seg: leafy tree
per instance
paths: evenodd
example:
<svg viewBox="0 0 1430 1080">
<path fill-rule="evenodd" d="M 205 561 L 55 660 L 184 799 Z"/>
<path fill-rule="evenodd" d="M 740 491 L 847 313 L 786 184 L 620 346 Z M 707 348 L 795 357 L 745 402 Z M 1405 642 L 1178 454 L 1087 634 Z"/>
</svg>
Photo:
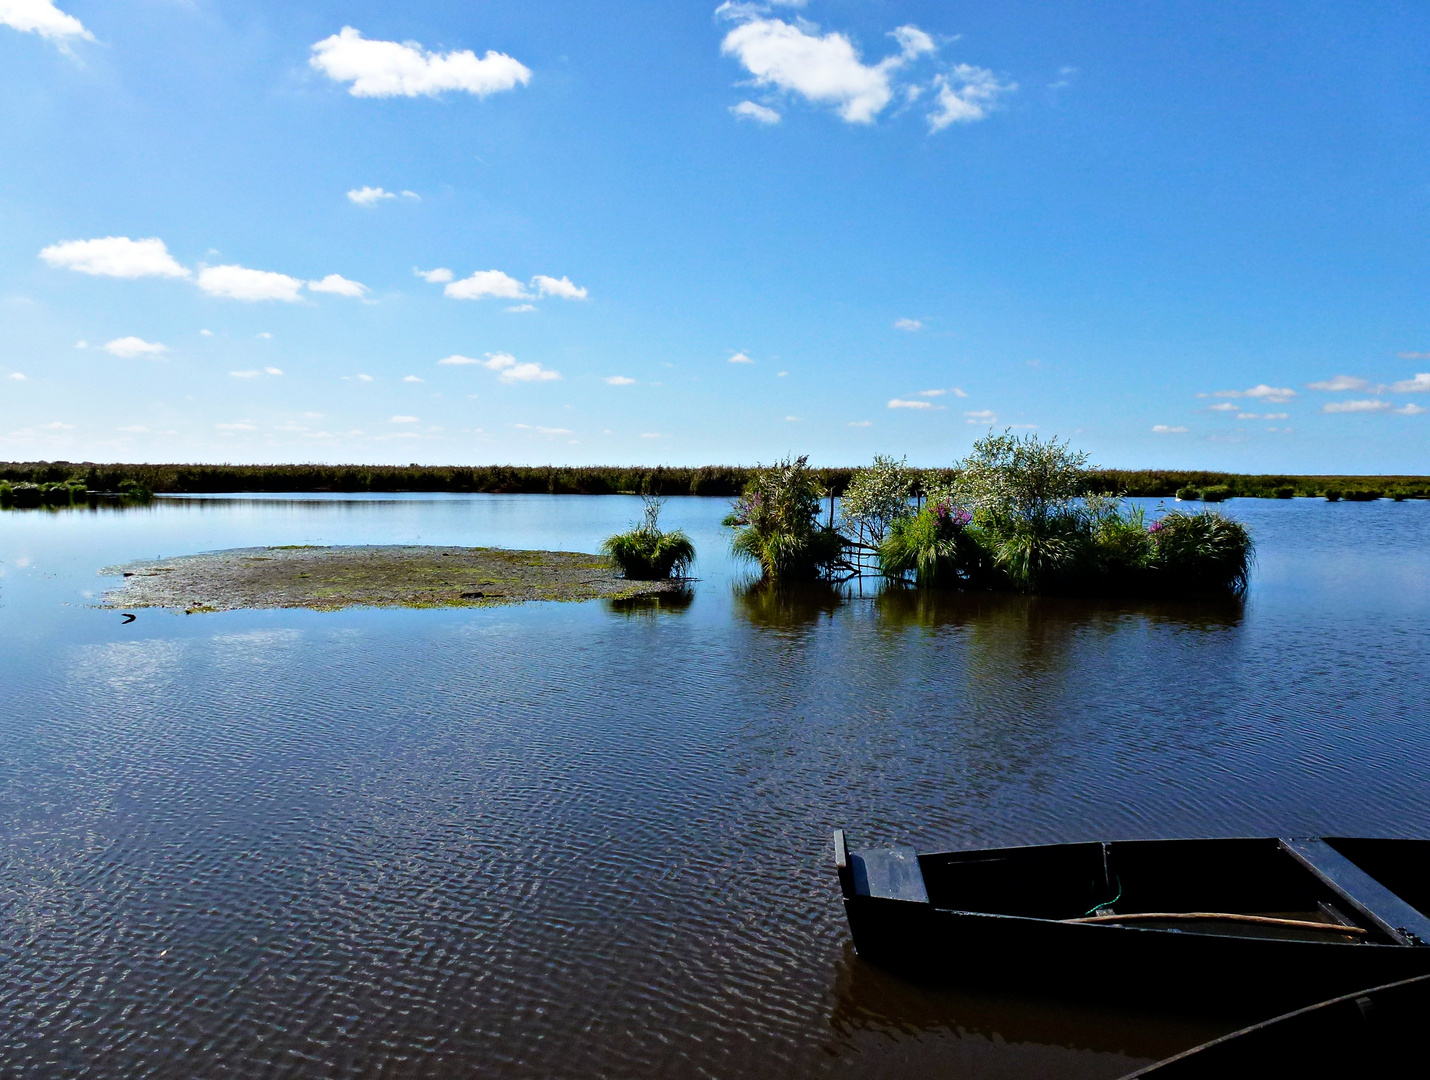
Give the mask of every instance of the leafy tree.
<svg viewBox="0 0 1430 1080">
<path fill-rule="evenodd" d="M 820 525 L 819 518 L 824 491 L 804 456 L 784 459 L 769 466 L 756 466 L 744 490 L 722 523 L 736 531 L 732 544 L 735 553 L 758 563 L 767 580 L 807 580 L 829 575 L 842 566 L 841 555 L 846 542 L 834 529 Z"/>
</svg>

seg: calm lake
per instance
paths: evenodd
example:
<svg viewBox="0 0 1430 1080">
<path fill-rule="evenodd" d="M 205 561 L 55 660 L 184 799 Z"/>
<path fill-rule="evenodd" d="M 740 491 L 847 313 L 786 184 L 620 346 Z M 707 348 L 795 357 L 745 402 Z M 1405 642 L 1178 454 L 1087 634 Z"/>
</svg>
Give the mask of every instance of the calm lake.
<svg viewBox="0 0 1430 1080">
<path fill-rule="evenodd" d="M 114 562 L 270 544 L 434 543 L 587 550 L 640 515 L 633 497 L 418 496 L 162 499 L 147 509 L 0 513 L 0 1074 L 9 1077 L 898 1077 L 1112 1077 L 1216 1032 L 1187 1022 L 922 990 L 862 965 L 851 951 L 831 862 L 830 829 L 845 826 L 854 845 L 907 842 L 924 849 L 1106 838 L 1343 833 L 1430 836 L 1430 728 L 1426 715 L 1430 619 L 1430 503 L 1234 500 L 1225 509 L 1252 527 L 1260 555 L 1246 602 L 1126 603 L 991 596 L 747 592 L 718 524 L 728 500 L 670 499 L 663 523 L 688 529 L 701 553 L 689 601 L 622 608 L 601 602 L 447 611 L 140 613 L 133 624 L 94 606 Z"/>
</svg>

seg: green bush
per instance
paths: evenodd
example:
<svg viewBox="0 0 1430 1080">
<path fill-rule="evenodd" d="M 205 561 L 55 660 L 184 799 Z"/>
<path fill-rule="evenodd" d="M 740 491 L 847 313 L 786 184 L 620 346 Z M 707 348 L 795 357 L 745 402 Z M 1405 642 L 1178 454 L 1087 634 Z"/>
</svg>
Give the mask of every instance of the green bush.
<svg viewBox="0 0 1430 1080">
<path fill-rule="evenodd" d="M 1182 501 L 1199 501 L 1202 497 L 1202 493 L 1200 489 L 1190 485 L 1186 485 L 1177 489 L 1175 493 L 1175 498 Z"/>
<path fill-rule="evenodd" d="M 1328 502 L 1338 502 L 1342 496 L 1341 490 L 1337 488 L 1331 487 L 1324 490 L 1324 496 Z"/>
<path fill-rule="evenodd" d="M 1202 500 L 1209 503 L 1218 503 L 1226 500 L 1232 497 L 1232 489 L 1226 485 L 1214 485 L 1206 488 L 1202 491 Z"/>
<path fill-rule="evenodd" d="M 667 580 L 673 576 L 684 577 L 695 559 L 694 545 L 683 531 L 663 532 L 657 523 L 664 500 L 652 496 L 646 496 L 643 521 L 626 532 L 613 535 L 602 543 L 601 552 L 611 558 L 628 580 Z"/>
<path fill-rule="evenodd" d="M 41 506 L 43 493 L 42 488 L 36 484 L 23 482 L 13 485 L 12 495 L 14 506 L 28 508 Z"/>
<path fill-rule="evenodd" d="M 1364 489 L 1348 489 L 1343 494 L 1343 498 L 1347 501 L 1357 501 L 1359 502 L 1379 500 L 1382 496 L 1382 492 L 1378 490 Z"/>
<path fill-rule="evenodd" d="M 942 500 L 933 505 L 894 522 L 877 550 L 880 572 L 891 578 L 914 577 L 918 584 L 925 586 L 945 586 L 981 583 L 987 580 L 992 562 L 969 525 L 972 519 L 969 512 Z"/>
<path fill-rule="evenodd" d="M 722 524 L 737 531 L 731 544 L 735 553 L 760 564 L 763 578 L 771 581 L 812 580 L 844 569 L 842 553 L 847 541 L 832 528 L 818 522 L 824 492 L 815 473 L 808 466 L 806 455 L 795 459 L 787 458 L 767 467 L 756 466 L 743 493 L 735 502 Z"/>
<path fill-rule="evenodd" d="M 1296 489 L 1292 486 L 1277 486 L 1273 491 L 1273 497 L 1277 499 L 1291 499 L 1295 497 Z"/>
</svg>

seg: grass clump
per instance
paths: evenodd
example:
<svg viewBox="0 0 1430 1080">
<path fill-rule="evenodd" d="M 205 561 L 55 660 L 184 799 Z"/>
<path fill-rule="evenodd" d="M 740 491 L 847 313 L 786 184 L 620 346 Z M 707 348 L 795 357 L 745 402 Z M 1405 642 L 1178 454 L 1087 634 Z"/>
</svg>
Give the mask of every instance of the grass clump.
<svg viewBox="0 0 1430 1080">
<path fill-rule="evenodd" d="M 692 542 L 682 530 L 667 532 L 659 529 L 659 517 L 664 500 L 654 496 L 644 496 L 643 520 L 630 530 L 607 538 L 601 546 L 601 552 L 613 561 L 628 580 L 667 580 L 673 577 L 685 577 L 695 558 L 695 550 Z"/>
<path fill-rule="evenodd" d="M 1180 501 L 1199 501 L 1203 495 L 1200 489 L 1190 485 L 1185 485 L 1177 489 L 1175 493 L 1175 498 Z"/>
<path fill-rule="evenodd" d="M 743 492 L 722 523 L 736 531 L 731 545 L 735 553 L 759 564 L 765 581 L 806 581 L 830 576 L 849 567 L 842 558 L 846 540 L 830 525 L 822 525 L 818 519 L 825 491 L 806 456 L 784 459 L 766 467 L 756 466 Z"/>
</svg>

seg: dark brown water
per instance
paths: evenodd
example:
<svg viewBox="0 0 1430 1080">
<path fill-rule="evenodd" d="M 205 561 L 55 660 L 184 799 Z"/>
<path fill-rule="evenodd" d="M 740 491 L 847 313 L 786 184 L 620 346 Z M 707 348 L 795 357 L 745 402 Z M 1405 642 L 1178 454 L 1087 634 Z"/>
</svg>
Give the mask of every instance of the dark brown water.
<svg viewBox="0 0 1430 1080">
<path fill-rule="evenodd" d="M 746 593 L 720 547 L 721 501 L 674 500 L 666 516 L 696 534 L 703 578 L 691 601 L 660 607 L 583 604 L 452 612 L 257 612 L 187 617 L 145 612 L 133 625 L 88 606 L 98 567 L 118 560 L 258 543 L 479 542 L 586 549 L 638 512 L 627 499 L 480 498 L 353 502 L 212 501 L 120 514 L 0 514 L 0 1075 L 30 1077 L 883 1077 L 1109 1077 L 1206 1037 L 1205 1028 L 1102 1010 L 1095 1000 L 1059 1005 L 925 991 L 871 969 L 851 954 L 830 862 L 829 829 L 845 825 L 856 843 L 908 842 L 926 848 L 1112 837 L 1343 832 L 1430 835 L 1425 649 L 1430 642 L 1430 505 L 1234 502 L 1262 543 L 1258 576 L 1245 604 L 1119 604 L 995 597 Z"/>
</svg>

